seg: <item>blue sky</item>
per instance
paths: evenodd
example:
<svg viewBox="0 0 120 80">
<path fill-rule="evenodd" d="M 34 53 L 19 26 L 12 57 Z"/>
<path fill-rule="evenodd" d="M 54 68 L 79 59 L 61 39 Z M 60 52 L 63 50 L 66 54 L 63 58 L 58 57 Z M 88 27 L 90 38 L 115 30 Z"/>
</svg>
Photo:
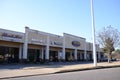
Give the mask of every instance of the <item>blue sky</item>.
<svg viewBox="0 0 120 80">
<path fill-rule="evenodd" d="M 92 41 L 91 22 L 91 15 L 90 4 L 90 0 L 0 0 L 0 28 L 2 28 L 16 31 L 23 32 L 24 32 L 24 27 L 27 26 L 31 28 L 31 29 L 35 29 L 37 30 L 55 34 L 60 35 L 65 32 L 66 33 L 72 34 L 78 36 L 86 38 L 86 40 L 91 42 Z M 103 28 L 103 27 L 111 25 L 113 27 L 114 27 L 120 31 L 120 0 L 93 0 L 94 2 L 94 8 L 95 26 L 96 32 L 97 32 Z"/>
</svg>

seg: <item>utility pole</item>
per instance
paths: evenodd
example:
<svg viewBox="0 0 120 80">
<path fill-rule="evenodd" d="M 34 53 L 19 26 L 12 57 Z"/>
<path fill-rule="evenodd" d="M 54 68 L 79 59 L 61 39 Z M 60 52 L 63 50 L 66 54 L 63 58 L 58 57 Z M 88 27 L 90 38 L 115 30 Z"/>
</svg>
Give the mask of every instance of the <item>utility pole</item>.
<svg viewBox="0 0 120 80">
<path fill-rule="evenodd" d="M 90 0 L 91 4 L 91 12 L 92 24 L 92 32 L 93 44 L 93 53 L 94 65 L 96 68 L 97 64 L 96 51 L 95 36 L 95 30 L 94 17 L 94 13 L 93 4 L 93 0 Z"/>
</svg>

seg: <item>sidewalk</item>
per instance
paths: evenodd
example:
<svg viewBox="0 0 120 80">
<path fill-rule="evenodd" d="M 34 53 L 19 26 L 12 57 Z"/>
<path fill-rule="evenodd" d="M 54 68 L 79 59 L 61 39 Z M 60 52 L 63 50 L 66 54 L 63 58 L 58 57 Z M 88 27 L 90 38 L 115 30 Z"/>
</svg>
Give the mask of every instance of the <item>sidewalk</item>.
<svg viewBox="0 0 120 80">
<path fill-rule="evenodd" d="M 27 76 L 42 75 L 56 73 L 67 72 L 81 70 L 95 69 L 96 67 L 93 66 L 93 63 L 87 63 L 85 64 L 80 64 L 66 65 L 61 64 L 57 65 L 53 65 L 51 64 L 47 65 L 43 65 L 39 66 L 41 65 L 29 67 L 30 66 L 23 66 L 25 67 L 21 66 L 23 67 L 12 69 L 14 68 L 9 68 L 9 65 L 8 68 L 5 69 L 3 65 L 0 69 L 0 79 L 5 79 L 17 77 L 23 77 Z M 112 67 L 119 66 L 120 68 L 120 61 L 116 61 L 111 63 L 104 62 L 98 63 L 97 65 L 98 67 L 96 68 L 99 68 Z"/>
</svg>

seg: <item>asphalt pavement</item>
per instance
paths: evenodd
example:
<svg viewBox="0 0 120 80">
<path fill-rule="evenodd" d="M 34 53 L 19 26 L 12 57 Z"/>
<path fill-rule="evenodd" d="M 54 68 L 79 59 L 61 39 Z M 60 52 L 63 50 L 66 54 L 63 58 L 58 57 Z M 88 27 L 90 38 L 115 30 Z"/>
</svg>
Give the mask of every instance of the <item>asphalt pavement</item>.
<svg viewBox="0 0 120 80">
<path fill-rule="evenodd" d="M 80 71 L 75 72 L 63 73 L 57 74 L 43 75 L 32 76 L 26 77 L 12 78 L 8 80 L 120 80 L 120 75 L 119 77 L 120 71 L 120 67 L 117 68 L 111 68 L 101 69 L 97 70 L 99 69 L 94 70 Z"/>
<path fill-rule="evenodd" d="M 0 65 L 0 79 L 9 79 L 13 78 L 26 77 L 30 76 L 43 75 L 53 74 L 60 73 L 71 72 L 75 71 L 90 70 L 94 69 L 109 68 L 116 67 L 120 67 L 120 61 L 114 61 L 116 62 L 109 63 L 105 62 L 101 62 L 97 64 L 97 67 L 94 67 L 92 62 L 80 62 L 64 63 L 54 63 L 38 64 L 13 64 L 9 65 L 11 64 Z"/>
</svg>

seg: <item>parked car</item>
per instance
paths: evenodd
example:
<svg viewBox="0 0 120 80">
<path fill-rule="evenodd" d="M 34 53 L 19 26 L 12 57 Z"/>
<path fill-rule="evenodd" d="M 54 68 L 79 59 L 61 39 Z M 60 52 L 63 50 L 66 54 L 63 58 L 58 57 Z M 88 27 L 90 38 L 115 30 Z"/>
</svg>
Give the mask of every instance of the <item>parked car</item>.
<svg viewBox="0 0 120 80">
<path fill-rule="evenodd" d="M 103 62 L 107 62 L 109 60 L 106 58 L 102 58 L 101 61 Z"/>
<path fill-rule="evenodd" d="M 101 61 L 106 62 L 109 60 L 106 58 L 102 58 Z M 110 60 L 112 61 L 116 61 L 116 59 L 114 58 L 112 59 Z"/>
</svg>

